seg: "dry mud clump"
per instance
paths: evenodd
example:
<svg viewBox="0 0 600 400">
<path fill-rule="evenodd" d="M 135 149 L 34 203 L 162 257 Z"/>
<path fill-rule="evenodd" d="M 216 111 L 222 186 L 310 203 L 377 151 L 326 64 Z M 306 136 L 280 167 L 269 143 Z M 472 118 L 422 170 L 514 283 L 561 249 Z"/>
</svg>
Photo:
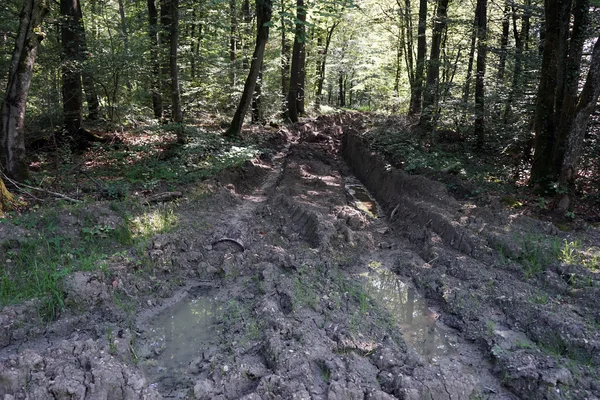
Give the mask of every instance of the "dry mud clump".
<svg viewBox="0 0 600 400">
<path fill-rule="evenodd" d="M 0 399 L 143 399 L 174 398 L 199 399 L 492 399 L 597 398 L 600 394 L 598 383 L 598 282 L 589 274 L 591 285 L 576 289 L 563 276 L 583 271 L 576 265 L 551 265 L 541 274 L 527 277 L 518 259 L 527 256 L 528 247 L 514 235 L 562 235 L 549 224 L 506 213 L 500 208 L 454 200 L 439 183 L 388 168 L 383 160 L 370 153 L 360 134 L 367 122 L 350 113 L 308 121 L 277 134 L 288 141 L 282 152 L 222 174 L 216 189 L 207 194 L 206 186 L 189 189 L 174 210 L 175 228 L 152 237 L 145 247 L 113 256 L 105 272 L 76 272 L 65 281 L 65 310 L 58 320 L 44 325 L 35 317 L 36 301 L 5 308 L 0 314 Z M 358 177 L 379 201 L 379 206 L 356 196 Z"/>
</svg>

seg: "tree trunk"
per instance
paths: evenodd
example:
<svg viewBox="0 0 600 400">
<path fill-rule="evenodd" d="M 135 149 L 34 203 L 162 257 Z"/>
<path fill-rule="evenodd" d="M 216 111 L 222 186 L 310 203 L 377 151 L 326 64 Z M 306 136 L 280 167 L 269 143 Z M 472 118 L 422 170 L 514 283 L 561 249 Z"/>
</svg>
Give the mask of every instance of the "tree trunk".
<svg viewBox="0 0 600 400">
<path fill-rule="evenodd" d="M 124 0 L 118 0 L 118 3 L 120 19 L 121 34 L 123 42 L 123 46 L 125 55 L 125 57 L 129 57 L 129 38 L 128 34 L 126 16 L 125 11 Z M 132 85 L 130 81 L 129 76 L 125 76 L 126 82 L 126 86 L 129 92 L 132 88 Z M 123 71 L 126 73 L 128 71 Z"/>
<path fill-rule="evenodd" d="M 535 150 L 530 179 L 532 184 L 546 186 L 553 178 L 552 152 L 555 130 L 554 119 L 555 91 L 557 80 L 558 47 L 559 33 L 559 16 L 560 0 L 545 0 L 545 34 L 539 86 L 538 86 L 536 107 L 534 121 L 535 142 L 534 146 Z"/>
<path fill-rule="evenodd" d="M 344 79 L 344 73 L 340 71 L 338 80 L 339 88 L 339 106 L 341 107 L 345 107 L 346 105 L 346 101 Z"/>
<path fill-rule="evenodd" d="M 521 31 L 519 34 L 517 27 L 517 20 L 514 5 L 512 10 L 513 16 L 513 28 L 515 43 L 515 64 L 511 88 L 507 100 L 503 120 L 504 124 L 509 124 L 511 119 L 512 107 L 516 93 L 520 85 L 520 81 L 523 61 L 523 53 L 525 44 L 529 37 L 530 13 L 530 0 L 526 0 L 525 9 L 522 17 L 521 26 Z"/>
<path fill-rule="evenodd" d="M 426 83 L 423 100 L 423 111 L 421 115 L 420 123 L 426 132 L 431 129 L 431 124 L 435 111 L 436 100 L 438 95 L 439 87 L 440 51 L 442 35 L 447 23 L 447 9 L 449 0 L 438 0 L 436 16 L 432 34 L 431 48 L 428 66 Z"/>
<path fill-rule="evenodd" d="M 264 63 L 261 65 L 257 81 L 255 87 L 253 95 L 251 107 L 252 109 L 252 117 L 251 121 L 255 124 L 262 124 L 264 121 L 262 110 L 262 85 L 263 69 Z"/>
<path fill-rule="evenodd" d="M 160 27 L 158 37 L 158 52 L 160 67 L 160 87 L 163 103 L 163 114 L 161 117 L 164 123 L 169 120 L 168 113 L 172 114 L 171 105 L 172 98 L 171 93 L 170 64 L 170 38 L 171 16 L 171 0 L 159 0 L 160 10 Z"/>
<path fill-rule="evenodd" d="M 183 118 L 180 101 L 179 78 L 177 59 L 178 57 L 178 41 L 179 19 L 179 0 L 169 0 L 170 6 L 170 17 L 169 36 L 170 50 L 169 55 L 170 77 L 170 82 L 172 109 L 172 122 L 179 123 L 183 122 Z M 181 142 L 185 141 L 183 134 L 183 129 L 178 129 L 178 141 Z"/>
<path fill-rule="evenodd" d="M 63 103 L 64 131 L 67 138 L 74 140 L 81 127 L 82 121 L 82 108 L 83 96 L 82 89 L 80 56 L 81 52 L 81 25 L 79 21 L 80 17 L 78 0 L 60 0 L 60 10 L 62 18 L 61 31 L 62 57 L 62 64 L 61 68 L 62 76 L 62 85 Z"/>
<path fill-rule="evenodd" d="M 462 118 L 466 119 L 466 108 L 469 98 L 472 80 L 473 71 L 473 67 L 475 59 L 475 53 L 477 36 L 479 9 L 478 11 L 479 1 L 477 4 L 473 25 L 473 30 L 471 36 L 469 56 L 468 61 L 466 78 L 464 83 L 462 100 L 465 107 L 465 114 Z"/>
<path fill-rule="evenodd" d="M 161 70 L 160 66 L 159 51 L 158 18 L 158 14 L 155 3 L 155 0 L 147 0 L 148 14 L 149 18 L 148 25 L 148 33 L 150 40 L 150 53 L 152 68 L 151 89 L 154 117 L 158 119 L 162 118 L 163 113 L 162 96 L 160 86 L 161 79 L 160 76 Z"/>
<path fill-rule="evenodd" d="M 327 31 L 324 48 L 319 51 L 320 58 L 318 59 L 317 66 L 317 90 L 315 100 L 315 108 L 319 110 L 322 100 L 323 84 L 324 86 L 326 67 L 326 62 L 330 44 L 335 28 L 339 25 L 340 21 L 336 21 Z"/>
<path fill-rule="evenodd" d="M 87 48 L 87 41 L 80 2 L 78 0 L 77 3 L 79 16 L 78 20 L 80 25 L 80 38 L 81 42 L 80 55 L 80 61 L 82 65 L 81 73 L 82 77 L 83 87 L 88 108 L 88 119 L 93 121 L 99 119 L 100 109 L 100 105 L 94 79 L 92 74 L 89 69 L 89 67 L 86 63 L 89 52 Z"/>
<path fill-rule="evenodd" d="M 256 43 L 248 76 L 245 83 L 244 88 L 240 102 L 237 108 L 230 127 L 225 134 L 230 137 L 236 137 L 240 134 L 244 118 L 250 105 L 256 82 L 259 75 L 269 34 L 269 26 L 272 15 L 272 0 L 256 0 L 257 24 L 257 34 Z"/>
<path fill-rule="evenodd" d="M 423 94 L 423 84 L 425 68 L 425 60 L 427 47 L 426 38 L 427 12 L 427 0 L 420 0 L 417 47 L 417 53 L 416 68 L 413 89 L 411 92 L 411 96 L 409 110 L 409 114 L 416 115 L 421 112 L 421 101 Z M 406 7 L 410 6 L 409 0 L 406 0 Z M 409 46 L 409 52 L 411 49 Z"/>
<path fill-rule="evenodd" d="M 0 135 L 0 172 L 4 173 L 11 178 L 18 181 L 25 181 L 28 177 L 28 167 L 25 155 L 25 135 L 24 126 L 28 92 L 30 87 L 36 57 L 39 44 L 46 36 L 41 30 L 42 20 L 47 11 L 45 0 L 25 0 L 20 16 L 20 23 L 12 58 L 8 73 L 8 84 L 2 105 Z M 6 190 L 0 176 L 0 211 L 11 196 L 5 194 Z"/>
<path fill-rule="evenodd" d="M 238 41 L 237 34 L 238 29 L 237 24 L 237 13 L 236 0 L 229 0 L 230 14 L 230 25 L 229 48 L 230 70 L 230 85 L 232 88 L 235 86 L 236 76 L 236 67 L 235 63 L 237 56 L 237 45 Z"/>
<path fill-rule="evenodd" d="M 288 113 L 287 99 L 289 88 L 290 66 L 290 59 L 289 55 L 290 47 L 286 37 L 285 22 L 285 2 L 282 1 L 281 4 L 282 7 L 281 12 L 281 82 L 282 104 L 282 109 L 284 115 Z"/>
<path fill-rule="evenodd" d="M 476 143 L 479 150 L 483 147 L 485 140 L 485 109 L 484 105 L 485 97 L 485 76 L 486 64 L 487 46 L 486 42 L 487 32 L 487 0 L 478 0 L 478 8 L 477 45 L 476 85 L 475 86 L 475 117 L 474 132 L 476 136 Z"/>
<path fill-rule="evenodd" d="M 589 23 L 589 12 L 590 0 L 575 0 L 573 7 L 573 23 L 568 48 L 568 55 L 565 55 L 564 81 L 562 92 L 558 92 L 557 97 L 562 97 L 561 109 L 557 108 L 557 124 L 558 128 L 553 153 L 555 170 L 560 172 L 562 164 L 572 121 L 575 116 L 575 109 L 577 106 L 577 95 L 580 78 L 580 69 L 584 43 Z"/>
<path fill-rule="evenodd" d="M 251 24 L 252 20 L 252 17 L 249 0 L 244 0 L 242 4 L 242 8 L 244 27 L 244 36 L 242 41 L 243 53 L 244 53 L 242 69 L 245 71 L 249 69 L 250 65 L 250 48 L 251 42 L 250 40 L 252 28 Z M 261 69 L 262 72 L 262 66 Z"/>
<path fill-rule="evenodd" d="M 306 10 L 304 4 L 304 0 L 297 0 L 297 21 L 295 31 L 295 38 L 293 48 L 289 88 L 287 100 L 288 110 L 288 116 L 291 122 L 298 122 L 298 116 L 299 112 L 298 107 L 298 101 L 300 86 L 301 70 L 303 69 L 302 62 L 302 56 L 305 38 L 305 32 Z"/>
<path fill-rule="evenodd" d="M 505 0 L 503 16 L 502 25 L 502 31 L 500 43 L 500 49 L 498 71 L 498 80 L 501 85 L 504 79 L 507 54 L 507 49 L 510 29 L 511 0 Z"/>
<path fill-rule="evenodd" d="M 585 133 L 586 133 L 591 114 L 594 110 L 598 101 L 600 94 L 600 39 L 597 39 L 593 50 L 589 71 L 582 91 L 577 102 L 574 117 L 571 121 L 567 143 L 560 174 L 560 186 L 568 190 L 561 195 L 556 208 L 561 212 L 569 211 L 573 209 L 573 203 L 575 180 L 578 171 Z"/>
</svg>

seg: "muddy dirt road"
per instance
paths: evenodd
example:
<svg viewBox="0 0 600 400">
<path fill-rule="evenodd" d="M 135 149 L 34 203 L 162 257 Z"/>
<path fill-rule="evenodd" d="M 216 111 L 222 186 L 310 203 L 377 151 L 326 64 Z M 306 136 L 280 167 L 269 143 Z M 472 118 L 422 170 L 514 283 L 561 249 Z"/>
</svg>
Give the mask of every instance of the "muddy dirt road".
<svg viewBox="0 0 600 400">
<path fill-rule="evenodd" d="M 519 262 L 529 249 L 518 237 L 561 238 L 563 234 L 550 224 L 506 212 L 497 204 L 454 200 L 441 183 L 396 171 L 371 152 L 361 134 L 370 122 L 348 115 L 322 118 L 282 131 L 276 155 L 221 176 L 222 188 L 201 196 L 191 190 L 176 208 L 178 227 L 170 233 L 155 236 L 143 254 L 114 257 L 107 273 L 78 273 L 68 279 L 65 314 L 43 328 L 32 320 L 33 303 L 5 308 L 0 315 L 0 395 L 4 399 L 341 399 L 595 399 L 600 397 L 600 277 L 576 265 L 557 264 L 532 277 Z M 568 281 L 575 272 L 586 281 Z M 140 259 L 152 265 L 140 269 Z"/>
</svg>

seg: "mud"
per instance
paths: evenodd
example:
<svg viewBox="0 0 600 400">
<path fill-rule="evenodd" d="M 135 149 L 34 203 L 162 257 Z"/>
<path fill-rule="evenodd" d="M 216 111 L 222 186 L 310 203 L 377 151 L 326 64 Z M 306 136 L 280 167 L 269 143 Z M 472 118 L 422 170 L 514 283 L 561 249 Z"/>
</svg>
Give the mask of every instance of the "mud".
<svg viewBox="0 0 600 400">
<path fill-rule="evenodd" d="M 60 319 L 44 326 L 34 316 L 35 302 L 5 308 L 0 314 L 0 399 L 148 399 L 171 398 L 204 399 L 526 399 L 599 398 L 599 280 L 577 266 L 552 265 L 539 276 L 526 277 L 519 259 L 527 255 L 527 246 L 514 239 L 516 234 L 561 235 L 552 225 L 509 213 L 496 205 L 456 200 L 437 182 L 396 170 L 370 151 L 360 134 L 369 121 L 347 114 L 316 119 L 277 133 L 278 143 L 285 137 L 286 145 L 240 170 L 223 173 L 219 184 L 188 189 L 175 211 L 178 224 L 172 232 L 154 236 L 141 255 L 134 250 L 112 258 L 107 273 L 80 272 L 67 279 L 65 310 Z M 575 288 L 563 279 L 575 270 L 588 278 L 585 287 Z M 530 300 L 549 297 L 546 304 Z"/>
</svg>

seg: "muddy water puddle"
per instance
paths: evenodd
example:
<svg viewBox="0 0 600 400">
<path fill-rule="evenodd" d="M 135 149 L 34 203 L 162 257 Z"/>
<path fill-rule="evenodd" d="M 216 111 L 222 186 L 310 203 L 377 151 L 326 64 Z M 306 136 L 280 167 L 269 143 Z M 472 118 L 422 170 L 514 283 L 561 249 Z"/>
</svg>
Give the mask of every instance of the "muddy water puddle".
<svg viewBox="0 0 600 400">
<path fill-rule="evenodd" d="M 408 346 L 412 348 L 415 352 L 431 362 L 435 362 L 437 357 L 456 353 L 456 339 L 450 328 L 444 326 L 437 320 L 439 315 L 429 308 L 422 297 L 417 293 L 413 287 L 402 281 L 393 272 L 380 268 L 362 274 L 361 275 L 365 281 L 365 290 L 376 302 L 387 310 L 400 330 Z"/>
<path fill-rule="evenodd" d="M 374 218 L 377 218 L 379 214 L 379 208 L 377 203 L 375 199 L 371 195 L 368 191 L 365 186 L 360 183 L 357 178 L 346 178 L 345 188 L 352 198 L 353 198 L 355 206 L 369 215 Z"/>
<path fill-rule="evenodd" d="M 218 317 L 223 309 L 222 302 L 210 295 L 203 295 L 198 297 L 185 299 L 173 307 L 166 310 L 152 320 L 148 331 L 149 347 L 156 356 L 146 362 L 145 369 L 148 374 L 161 389 L 176 387 L 178 382 L 185 382 L 192 371 L 191 365 L 196 361 L 209 357 L 219 343 L 220 329 L 218 322 Z"/>
</svg>

